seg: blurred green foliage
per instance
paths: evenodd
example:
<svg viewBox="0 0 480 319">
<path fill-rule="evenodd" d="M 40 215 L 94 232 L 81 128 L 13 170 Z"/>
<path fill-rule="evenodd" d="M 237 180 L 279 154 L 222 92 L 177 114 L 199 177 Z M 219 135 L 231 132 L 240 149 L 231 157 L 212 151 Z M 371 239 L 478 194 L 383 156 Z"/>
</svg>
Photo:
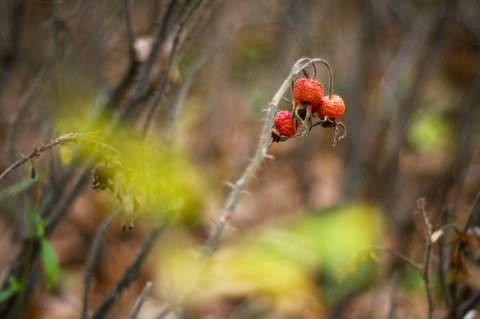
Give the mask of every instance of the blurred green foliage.
<svg viewBox="0 0 480 319">
<path fill-rule="evenodd" d="M 451 126 L 449 123 L 447 118 L 441 114 L 430 112 L 419 112 L 421 113 L 411 126 L 408 133 L 408 142 L 417 150 L 423 152 L 427 152 L 444 151 L 450 144 L 452 140 L 453 134 Z"/>
<path fill-rule="evenodd" d="M 163 282 L 167 281 L 178 291 L 192 285 L 201 289 L 204 296 L 216 295 L 238 297 L 247 295 L 256 296 L 282 309 L 290 311 L 297 310 L 312 302 L 312 297 L 317 300 L 319 291 L 330 300 L 339 298 L 359 288 L 373 279 L 375 266 L 370 260 L 365 262 L 366 258 L 357 258 L 365 249 L 380 242 L 382 238 L 383 221 L 380 210 L 374 206 L 363 203 L 353 203 L 322 211 L 314 212 L 298 219 L 290 221 L 287 226 L 277 228 L 273 227 L 258 229 L 249 233 L 222 247 L 205 266 L 196 262 L 196 254 L 192 254 L 192 249 L 180 246 L 174 247 L 160 257 L 161 269 L 168 272 L 168 279 L 162 278 Z M 341 282 L 337 281 L 339 271 L 343 272 Z M 318 283 L 314 280 L 320 273 L 322 278 Z M 349 269 L 344 268 L 349 263 Z"/>
</svg>

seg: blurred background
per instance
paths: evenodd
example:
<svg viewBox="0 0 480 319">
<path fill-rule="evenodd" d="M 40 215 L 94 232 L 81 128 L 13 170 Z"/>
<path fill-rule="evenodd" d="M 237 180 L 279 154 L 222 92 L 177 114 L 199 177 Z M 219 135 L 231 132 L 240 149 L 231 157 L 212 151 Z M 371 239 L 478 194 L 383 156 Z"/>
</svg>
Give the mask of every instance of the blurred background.
<svg viewBox="0 0 480 319">
<path fill-rule="evenodd" d="M 83 142 L 56 146 L 0 180 L 0 273 L 3 284 L 0 296 L 2 318 L 81 318 L 87 260 L 96 233 L 108 215 L 128 199 L 140 201 L 142 208 L 131 232 L 122 232 L 125 211 L 105 227 L 92 273 L 88 309 L 89 317 L 121 277 L 147 239 L 155 221 L 168 220 L 139 271 L 139 277 L 121 295 L 106 317 L 127 318 L 146 282 L 154 283 L 137 318 L 426 318 L 431 315 L 425 287 L 425 264 L 429 270 L 430 303 L 434 318 L 462 318 L 468 311 L 475 318 L 480 286 L 477 267 L 480 208 L 475 200 L 480 184 L 480 3 L 475 0 L 420 0 L 416 1 L 310 0 L 189 0 L 61 1 L 8 0 L 0 2 L 0 166 L 2 172 L 20 158 L 63 134 L 95 132 L 121 153 L 123 164 L 141 177 L 121 182 L 123 191 L 98 191 L 91 188 L 94 178 L 90 172 L 97 162 L 112 160 L 106 149 Z M 348 129 L 348 136 L 333 145 L 334 130 L 316 126 L 308 136 L 271 145 L 268 152 L 275 158 L 265 160 L 247 188 L 216 251 L 204 265 L 198 258 L 231 190 L 227 184 L 237 181 L 253 156 L 264 125 L 264 111 L 297 60 L 304 57 L 325 59 L 333 67 L 333 91 L 344 99 L 347 109 L 341 120 Z M 426 198 L 425 210 L 433 232 L 444 227 L 442 240 L 435 242 L 430 256 L 417 199 Z M 328 89 L 328 72 L 319 64 L 317 78 Z M 163 317 L 160 311 L 182 297 L 181 304 Z M 48 255 L 37 243 L 49 242 L 55 253 Z M 397 252 L 419 266 L 415 267 L 391 252 Z M 289 102 L 281 101 L 279 109 L 290 109 Z M 32 225 L 43 230 L 32 236 Z M 290 89 L 284 97 L 292 100 Z"/>
</svg>

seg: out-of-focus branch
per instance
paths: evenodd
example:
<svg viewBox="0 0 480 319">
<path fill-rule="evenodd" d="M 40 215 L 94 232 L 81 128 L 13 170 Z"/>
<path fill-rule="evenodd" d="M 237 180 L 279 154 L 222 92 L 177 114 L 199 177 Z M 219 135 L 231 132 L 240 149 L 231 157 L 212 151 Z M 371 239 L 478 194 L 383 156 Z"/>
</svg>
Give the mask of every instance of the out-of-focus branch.
<svg viewBox="0 0 480 319">
<path fill-rule="evenodd" d="M 25 156 L 18 160 L 10 166 L 3 172 L 0 175 L 0 182 L 6 176 L 22 165 L 29 161 L 35 160 L 42 153 L 53 148 L 58 145 L 60 145 L 71 142 L 84 141 L 100 145 L 104 147 L 108 148 L 116 153 L 119 153 L 115 149 L 104 143 L 100 140 L 96 138 L 90 133 L 84 134 L 74 133 L 70 133 L 59 137 L 47 144 L 43 145 L 39 148 L 35 148 L 29 155 Z"/>
<path fill-rule="evenodd" d="M 432 291 L 430 279 L 430 265 L 432 248 L 433 244 L 432 239 L 432 227 L 428 219 L 425 208 L 426 202 L 425 198 L 421 198 L 417 200 L 417 206 L 420 213 L 422 224 L 425 234 L 425 240 L 426 242 L 425 253 L 422 276 L 424 281 L 425 289 L 427 297 L 428 309 L 428 318 L 431 319 L 433 315 L 433 309 L 434 311 L 433 302 Z"/>
<path fill-rule="evenodd" d="M 11 127 L 9 140 L 8 143 L 8 154 L 12 161 L 16 157 L 17 143 L 20 132 L 21 124 L 30 109 L 32 105 L 32 101 L 41 84 L 45 78 L 46 72 L 46 68 L 43 68 L 35 77 L 31 84 L 23 95 L 20 104 L 21 106 Z"/>
<path fill-rule="evenodd" d="M 10 29 L 10 35 L 9 40 L 10 44 L 8 49 L 1 58 L 3 66 L 0 70 L 0 96 L 2 95 L 3 91 L 7 84 L 11 73 L 14 67 L 18 60 L 21 42 L 25 16 L 26 8 L 26 1 L 24 0 L 10 2 L 13 7 L 12 18 Z"/>
<path fill-rule="evenodd" d="M 91 278 L 93 273 L 93 269 L 97 260 L 98 255 L 100 248 L 100 243 L 108 227 L 116 216 L 117 216 L 120 210 L 115 210 L 103 221 L 98 230 L 92 242 L 86 264 L 86 269 L 84 275 L 84 290 L 83 299 L 82 318 L 87 319 L 89 298 L 88 299 L 88 295 L 90 290 Z"/>
<path fill-rule="evenodd" d="M 188 72 L 170 109 L 170 111 L 164 123 L 163 132 L 164 134 L 168 134 L 173 124 L 176 120 L 181 111 L 187 94 L 193 81 L 195 75 L 201 68 L 222 46 L 226 42 L 227 37 L 225 36 L 216 43 L 211 46 L 208 52 L 207 52 L 201 57 L 198 60 L 191 68 L 189 72 Z"/>
<path fill-rule="evenodd" d="M 113 305 L 120 295 L 130 284 L 138 275 L 140 268 L 143 264 L 151 249 L 155 241 L 160 234 L 163 229 L 164 224 L 159 224 L 154 226 L 150 233 L 144 242 L 139 253 L 126 270 L 121 278 L 102 303 L 97 309 L 92 317 L 93 319 L 97 319 L 104 318 Z"/>
<path fill-rule="evenodd" d="M 135 304 L 129 317 L 129 319 L 135 319 L 137 316 L 145 300 L 153 285 L 154 284 L 150 281 L 148 282 L 147 282 L 137 300 Z"/>
<path fill-rule="evenodd" d="M 167 33 L 169 26 L 174 14 L 174 10 L 179 1 L 170 0 L 167 9 L 157 30 L 151 52 L 141 70 L 138 81 L 136 81 L 131 94 L 128 99 L 125 106 L 119 116 L 122 119 L 129 117 L 133 114 L 138 102 L 143 99 L 148 87 L 150 75 L 154 68 L 154 64 L 159 56 L 162 47 L 167 37 Z"/>
<path fill-rule="evenodd" d="M 202 3 L 205 0 L 194 0 L 188 9 L 178 25 L 173 42 L 172 48 L 166 65 L 163 71 L 159 89 L 155 92 L 153 100 L 148 109 L 146 118 L 145 123 L 143 127 L 143 135 L 146 134 L 153 118 L 154 113 L 158 106 L 160 101 L 164 94 L 167 89 L 169 82 L 169 77 L 172 65 L 175 57 L 179 48 L 181 37 L 187 22 L 188 22 L 193 14 Z"/>
</svg>

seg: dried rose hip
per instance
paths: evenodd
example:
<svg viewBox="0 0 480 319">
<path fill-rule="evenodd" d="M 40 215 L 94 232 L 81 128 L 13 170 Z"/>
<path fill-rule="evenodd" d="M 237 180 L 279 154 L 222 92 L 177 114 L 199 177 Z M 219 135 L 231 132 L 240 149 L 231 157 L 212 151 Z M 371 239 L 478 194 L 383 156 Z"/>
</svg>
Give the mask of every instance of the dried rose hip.
<svg viewBox="0 0 480 319">
<path fill-rule="evenodd" d="M 321 119 L 325 118 L 325 116 L 332 120 L 340 117 L 344 114 L 345 108 L 345 104 L 341 97 L 337 95 L 332 95 L 331 97 L 327 96 L 322 98 L 322 102 L 320 106 L 316 111 Z"/>
<path fill-rule="evenodd" d="M 291 112 L 287 110 L 283 110 L 278 112 L 275 121 L 274 125 L 272 128 L 272 137 L 274 142 L 284 141 L 291 137 L 295 135 L 299 125 L 294 125 Z"/>
<path fill-rule="evenodd" d="M 308 104 L 315 108 L 321 104 L 322 99 L 324 92 L 323 87 L 321 83 L 315 79 L 311 78 L 300 78 L 295 81 L 293 87 L 293 91 L 294 99 L 296 104 Z"/>
</svg>

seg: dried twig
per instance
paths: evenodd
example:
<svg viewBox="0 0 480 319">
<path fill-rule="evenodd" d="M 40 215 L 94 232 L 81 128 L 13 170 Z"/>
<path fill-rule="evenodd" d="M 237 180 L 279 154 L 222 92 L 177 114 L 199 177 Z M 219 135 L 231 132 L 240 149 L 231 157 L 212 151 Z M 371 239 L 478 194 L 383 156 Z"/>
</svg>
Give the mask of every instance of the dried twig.
<svg viewBox="0 0 480 319">
<path fill-rule="evenodd" d="M 169 58 L 162 75 L 160 88 L 156 92 L 152 102 L 148 108 L 145 123 L 143 127 L 143 134 L 146 134 L 153 118 L 153 116 L 159 104 L 160 100 L 163 96 L 168 86 L 169 82 L 168 77 L 169 77 L 171 68 L 173 64 L 173 61 L 179 48 L 180 40 L 187 22 L 188 22 L 193 14 L 198 8 L 204 0 L 195 0 L 190 6 L 185 14 L 182 18 L 177 27 L 171 51 Z"/>
<path fill-rule="evenodd" d="M 150 280 L 149 282 L 147 282 L 137 300 L 135 304 L 129 317 L 129 319 L 135 319 L 137 316 L 147 296 L 150 291 L 153 284 Z"/>
<path fill-rule="evenodd" d="M 377 251 L 379 251 L 387 253 L 392 255 L 398 258 L 416 270 L 421 273 L 421 265 L 420 265 L 408 257 L 394 250 L 387 248 L 379 246 L 372 246 L 371 248 Z"/>
<path fill-rule="evenodd" d="M 396 271 L 393 275 L 392 283 L 392 287 L 390 293 L 390 304 L 388 314 L 388 319 L 394 319 L 395 317 L 397 303 L 396 305 L 396 297 L 398 286 L 398 275 Z"/>
<path fill-rule="evenodd" d="M 149 81 L 150 75 L 154 69 L 154 65 L 161 51 L 161 49 L 167 37 L 167 31 L 174 14 L 174 9 L 179 2 L 175 0 L 170 0 L 165 13 L 162 19 L 162 23 L 160 23 L 156 32 L 154 41 L 151 52 L 141 70 L 138 81 L 136 81 L 132 89 L 132 93 L 128 99 L 124 108 L 120 114 L 120 118 L 124 119 L 132 115 L 139 101 L 143 99 L 146 92 Z"/>
<path fill-rule="evenodd" d="M 47 144 L 43 145 L 39 148 L 35 148 L 29 155 L 25 156 L 18 160 L 5 170 L 0 176 L 0 181 L 6 176 L 22 165 L 31 160 L 33 160 L 37 157 L 42 153 L 53 148 L 58 145 L 62 145 L 71 142 L 84 141 L 92 143 L 101 145 L 103 147 L 107 148 L 118 155 L 119 155 L 118 151 L 101 140 L 96 137 L 94 133 L 78 134 L 80 133 L 69 133 L 59 137 Z"/>
<path fill-rule="evenodd" d="M 433 244 L 432 239 L 432 227 L 428 219 L 425 208 L 426 202 L 425 198 L 421 198 L 417 200 L 418 211 L 419 210 L 423 227 L 425 232 L 425 237 L 426 245 L 422 276 L 424 281 L 427 298 L 428 306 L 428 318 L 431 319 L 433 314 L 434 307 L 433 306 L 433 301 L 431 284 L 430 279 L 430 265 L 432 249 Z"/>
<path fill-rule="evenodd" d="M 130 284 L 138 275 L 140 268 L 143 264 L 151 249 L 156 239 L 160 234 L 163 229 L 164 224 L 161 223 L 154 226 L 147 238 L 145 240 L 139 253 L 126 270 L 123 275 L 104 300 L 100 306 L 97 309 L 92 317 L 93 319 L 97 319 L 104 318 L 121 294 Z"/>
<path fill-rule="evenodd" d="M 100 243 L 103 236 L 108 227 L 116 216 L 118 215 L 119 211 L 118 209 L 110 214 L 104 221 L 100 226 L 92 242 L 86 264 L 86 269 L 84 275 L 84 290 L 83 299 L 82 318 L 87 319 L 88 307 L 88 302 L 89 300 L 88 295 L 90 290 L 91 278 L 93 273 L 93 269 L 97 260 L 98 255 L 100 248 Z"/>
</svg>

